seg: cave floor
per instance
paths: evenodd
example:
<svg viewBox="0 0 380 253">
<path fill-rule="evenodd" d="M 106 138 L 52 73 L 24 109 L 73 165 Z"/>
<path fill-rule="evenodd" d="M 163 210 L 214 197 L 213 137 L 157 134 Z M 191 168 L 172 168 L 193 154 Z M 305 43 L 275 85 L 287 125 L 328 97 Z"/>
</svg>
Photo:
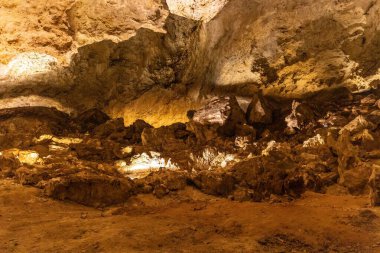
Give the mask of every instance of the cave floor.
<svg viewBox="0 0 380 253">
<path fill-rule="evenodd" d="M 179 193 L 174 193 L 162 199 L 158 199 L 151 195 L 141 195 L 132 198 L 125 204 L 105 209 L 95 209 L 68 202 L 62 202 L 43 197 L 39 189 L 19 185 L 10 180 L 0 180 L 0 252 L 380 252 L 380 208 L 368 208 L 368 197 L 325 195 L 307 192 L 302 198 L 294 201 L 280 201 L 273 203 L 237 202 L 205 195 L 189 187 Z"/>
</svg>

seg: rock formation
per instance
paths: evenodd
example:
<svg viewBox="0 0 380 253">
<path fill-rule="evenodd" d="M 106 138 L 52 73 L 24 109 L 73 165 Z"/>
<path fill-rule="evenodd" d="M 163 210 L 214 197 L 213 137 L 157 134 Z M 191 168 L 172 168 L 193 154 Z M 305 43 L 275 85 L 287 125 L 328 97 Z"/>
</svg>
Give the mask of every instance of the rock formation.
<svg viewBox="0 0 380 253">
<path fill-rule="evenodd" d="M 250 97 L 260 90 L 267 94 L 298 98 L 315 91 L 343 85 L 353 90 L 358 90 L 377 86 L 378 72 L 377 60 L 379 56 L 378 48 L 379 2 L 355 0 L 345 1 L 312 0 L 290 1 L 209 0 L 197 1 L 161 1 L 155 0 L 133 1 L 106 1 L 62 0 L 49 5 L 13 0 L 0 2 L 0 27 L 1 63 L 0 68 L 1 96 L 0 107 L 5 108 L 31 104 L 43 106 L 51 105 L 61 110 L 75 114 L 94 107 L 104 110 L 112 117 L 123 117 L 128 125 L 138 117 L 157 126 L 187 121 L 183 114 L 188 110 L 199 108 L 208 96 L 221 95 Z M 148 100 L 151 108 L 142 108 Z M 163 115 L 156 119 L 155 114 Z"/>
<path fill-rule="evenodd" d="M 138 193 L 152 193 L 160 198 L 189 184 L 205 193 L 243 200 L 266 201 L 276 194 L 296 198 L 306 191 L 329 192 L 336 186 L 352 194 L 365 194 L 371 188 L 372 203 L 378 204 L 378 172 L 371 169 L 379 156 L 379 74 L 380 1 L 350 0 L 340 1 L 316 0 L 207 0 L 177 1 L 168 0 L 114 1 L 61 0 L 44 4 L 39 1 L 0 0 L 0 154 L 1 175 L 27 185 L 43 188 L 46 194 L 58 199 L 66 199 L 93 206 L 109 205 L 122 202 Z"/>
</svg>

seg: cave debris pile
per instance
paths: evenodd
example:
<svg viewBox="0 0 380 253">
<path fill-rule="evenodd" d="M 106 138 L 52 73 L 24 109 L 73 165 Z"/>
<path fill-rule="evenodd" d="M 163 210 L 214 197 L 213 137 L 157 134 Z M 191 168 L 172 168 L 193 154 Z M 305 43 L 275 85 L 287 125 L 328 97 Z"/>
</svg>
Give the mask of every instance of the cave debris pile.
<svg viewBox="0 0 380 253">
<path fill-rule="evenodd" d="M 380 110 L 379 106 L 380 93 L 376 90 L 352 94 L 340 88 L 332 92 L 343 94 L 339 100 L 327 100 L 330 91 L 314 94 L 304 99 L 278 99 L 258 94 L 253 97 L 246 112 L 241 109 L 235 97 L 212 97 L 201 109 L 188 112 L 189 122 L 155 128 L 140 119 L 129 126 L 124 126 L 124 119 L 112 119 L 98 109 L 87 110 L 74 118 L 53 108 L 39 107 L 28 107 L 0 110 L 0 175 L 4 178 L 11 178 L 21 184 L 40 188 L 48 196 L 61 200 L 69 200 L 89 206 L 106 206 L 124 202 L 130 197 L 137 194 L 153 194 L 159 198 L 178 193 L 187 187 L 194 187 L 205 193 L 240 201 L 271 201 L 281 196 L 291 199 L 298 198 L 306 191 L 335 194 L 369 194 L 373 206 L 380 204 L 380 171 Z"/>
</svg>

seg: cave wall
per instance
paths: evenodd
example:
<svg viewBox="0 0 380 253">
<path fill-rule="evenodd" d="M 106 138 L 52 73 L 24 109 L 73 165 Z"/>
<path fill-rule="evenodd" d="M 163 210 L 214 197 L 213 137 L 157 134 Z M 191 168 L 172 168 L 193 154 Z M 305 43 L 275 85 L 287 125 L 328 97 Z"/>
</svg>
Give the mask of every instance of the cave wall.
<svg viewBox="0 0 380 253">
<path fill-rule="evenodd" d="M 108 40 L 119 42 L 131 38 L 139 28 L 146 28 L 158 32 L 164 32 L 163 26 L 169 13 L 166 4 L 160 0 L 146 0 L 136 1 L 114 0 L 58 0 L 52 1 L 26 0 L 0 0 L 0 45 L 1 49 L 0 56 L 0 63 L 5 64 L 18 54 L 24 52 L 36 52 L 48 54 L 63 62 L 70 62 L 70 56 L 76 52 L 76 48 L 99 41 Z"/>
<path fill-rule="evenodd" d="M 141 117 L 156 126 L 170 124 L 177 121 L 186 121 L 186 110 L 198 108 L 207 98 L 216 95 L 233 95 L 248 97 L 261 89 L 267 94 L 290 97 L 300 97 L 311 92 L 343 85 L 355 90 L 377 85 L 379 77 L 380 41 L 379 25 L 380 19 L 380 1 L 376 0 L 254 0 L 189 0 L 171 1 L 150 0 L 136 1 L 116 0 L 110 1 L 62 0 L 47 4 L 38 1 L 0 0 L 0 107 L 29 106 L 33 105 L 52 106 L 67 112 L 74 113 L 94 107 L 104 110 L 113 117 L 124 117 L 126 125 Z"/>
<path fill-rule="evenodd" d="M 298 97 L 307 93 L 339 85 L 344 85 L 354 88 L 365 88 L 374 80 L 378 78 L 378 60 L 380 56 L 378 48 L 379 22 L 379 1 L 367 1 L 353 0 L 341 1 L 319 0 L 303 0 L 285 1 L 279 0 L 267 1 L 231 0 L 214 19 L 206 25 L 206 40 L 208 56 L 205 93 L 232 91 L 242 94 L 252 93 L 260 89 L 271 94 L 292 97 Z"/>
</svg>

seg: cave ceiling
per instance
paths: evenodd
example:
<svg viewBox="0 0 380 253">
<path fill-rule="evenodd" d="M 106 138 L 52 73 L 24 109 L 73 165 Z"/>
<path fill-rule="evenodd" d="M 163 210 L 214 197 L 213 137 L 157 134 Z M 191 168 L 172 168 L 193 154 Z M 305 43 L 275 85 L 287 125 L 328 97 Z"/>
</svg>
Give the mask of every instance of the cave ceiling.
<svg viewBox="0 0 380 253">
<path fill-rule="evenodd" d="M 156 126 L 186 120 L 186 111 L 200 106 L 204 100 L 216 95 L 234 95 L 244 98 L 262 90 L 265 94 L 284 97 L 301 97 L 317 91 L 342 86 L 355 90 L 367 89 L 377 84 L 380 77 L 380 36 L 379 25 L 380 1 L 374 0 L 255 0 L 166 0 L 96 0 L 74 0 L 40 1 L 0 0 L 0 108 L 23 106 L 53 106 L 60 110 L 75 114 L 83 110 L 96 107 L 105 111 L 112 117 L 124 117 L 125 123 L 131 123 L 137 118 L 141 118 Z"/>
</svg>

